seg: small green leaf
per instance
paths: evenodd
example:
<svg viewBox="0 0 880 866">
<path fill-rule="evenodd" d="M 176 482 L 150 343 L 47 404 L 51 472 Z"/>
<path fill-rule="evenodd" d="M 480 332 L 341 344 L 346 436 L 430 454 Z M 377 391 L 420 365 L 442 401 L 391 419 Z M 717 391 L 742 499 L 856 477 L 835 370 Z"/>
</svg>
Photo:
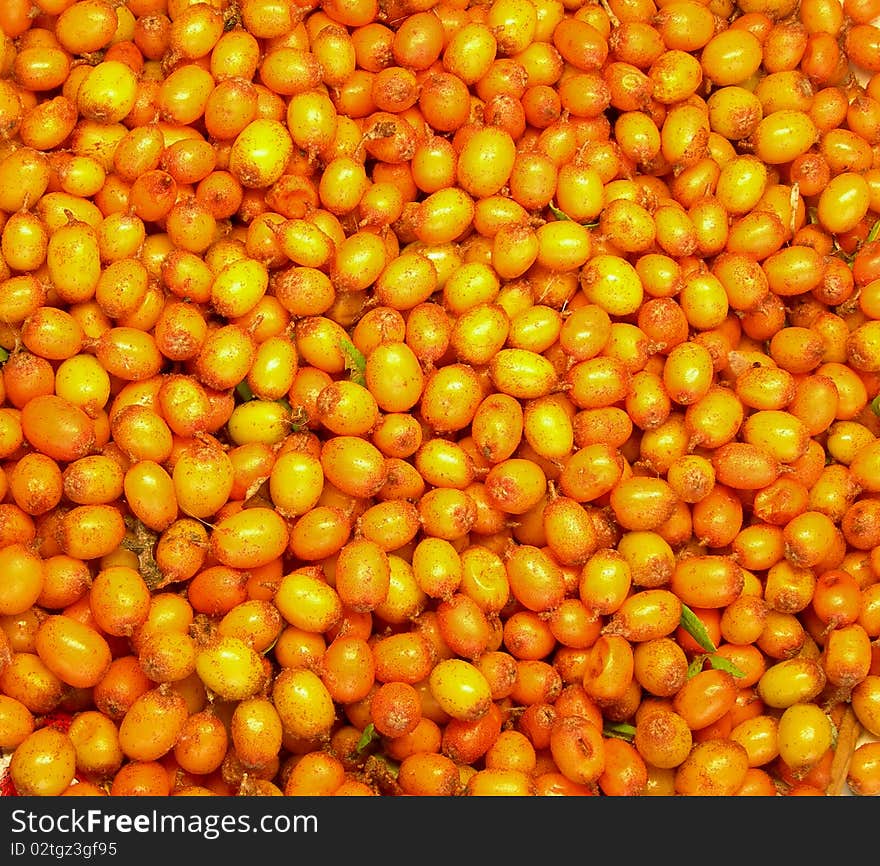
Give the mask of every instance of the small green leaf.
<svg viewBox="0 0 880 866">
<path fill-rule="evenodd" d="M 365 382 L 366 361 L 365 357 L 355 345 L 348 340 L 344 338 L 340 340 L 340 347 L 345 357 L 345 368 L 349 373 L 349 377 L 351 381 L 363 386 Z"/>
<path fill-rule="evenodd" d="M 552 201 L 548 204 L 548 208 L 557 220 L 562 221 L 571 221 L 571 217 L 558 207 L 552 202 Z M 599 220 L 580 224 L 588 228 L 595 228 L 599 226 Z"/>
<path fill-rule="evenodd" d="M 871 404 L 871 408 L 875 415 L 880 416 L 880 394 L 872 400 Z"/>
<path fill-rule="evenodd" d="M 682 604 L 682 608 L 680 620 L 680 625 L 706 652 L 711 653 L 717 649 L 703 623 L 686 604 Z"/>
<path fill-rule="evenodd" d="M 254 399 L 254 393 L 246 381 L 242 381 L 236 386 L 235 391 L 242 402 L 247 402 Z"/>
<path fill-rule="evenodd" d="M 745 676 L 744 672 L 739 669 L 735 664 L 725 657 L 714 654 L 709 654 L 708 660 L 711 667 L 718 670 L 726 671 L 736 678 L 741 678 Z"/>
<path fill-rule="evenodd" d="M 708 655 L 704 654 L 699 654 L 692 660 L 688 667 L 687 674 L 687 678 L 690 679 L 703 670 L 705 661 Z"/>
<path fill-rule="evenodd" d="M 548 205 L 549 209 L 557 220 L 569 220 L 571 219 L 564 211 L 559 208 L 551 201 Z"/>
<path fill-rule="evenodd" d="M 363 753 L 372 743 L 379 739 L 379 736 L 373 724 L 369 723 L 364 730 L 356 745 L 356 752 L 359 754 Z"/>
<path fill-rule="evenodd" d="M 605 737 L 621 739 L 628 741 L 632 741 L 636 732 L 636 728 L 630 724 L 624 723 L 606 723 L 603 727 L 603 734 Z"/>
<path fill-rule="evenodd" d="M 4 348 L 0 346 L 0 364 L 4 363 L 9 357 L 9 352 Z"/>
<path fill-rule="evenodd" d="M 689 679 L 702 671 L 707 661 L 711 668 L 728 672 L 734 677 L 740 678 L 746 675 L 729 659 L 715 653 L 706 653 L 696 655 L 688 666 L 687 677 Z"/>
<path fill-rule="evenodd" d="M 880 235 L 880 219 L 877 219 L 872 226 L 865 240 L 866 243 L 870 243 L 877 239 Z"/>
<path fill-rule="evenodd" d="M 383 754 L 378 754 L 371 756 L 371 760 L 383 767 L 384 771 L 388 773 L 393 779 L 397 778 L 399 771 L 399 764 L 395 762 Z"/>
</svg>

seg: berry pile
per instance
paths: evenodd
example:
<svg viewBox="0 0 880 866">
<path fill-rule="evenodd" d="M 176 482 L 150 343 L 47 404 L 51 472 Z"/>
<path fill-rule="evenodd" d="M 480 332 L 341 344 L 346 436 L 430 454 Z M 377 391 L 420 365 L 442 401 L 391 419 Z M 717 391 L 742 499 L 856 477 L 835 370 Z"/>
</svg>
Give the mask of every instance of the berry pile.
<svg viewBox="0 0 880 866">
<path fill-rule="evenodd" d="M 5 0 L 0 13 L 0 740 L 10 791 L 31 795 L 599 795 L 878 795 L 880 787 L 880 519 L 880 25 L 880 0 Z"/>
</svg>

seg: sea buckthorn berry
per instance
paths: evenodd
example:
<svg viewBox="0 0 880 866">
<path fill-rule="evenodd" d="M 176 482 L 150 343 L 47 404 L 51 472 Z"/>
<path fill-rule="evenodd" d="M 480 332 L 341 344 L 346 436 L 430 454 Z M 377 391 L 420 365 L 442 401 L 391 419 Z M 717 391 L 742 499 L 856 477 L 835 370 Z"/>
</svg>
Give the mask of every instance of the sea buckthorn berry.
<svg viewBox="0 0 880 866">
<path fill-rule="evenodd" d="M 4 694 L 0 699 L 0 731 L 2 731 L 2 740 L 4 749 L 15 749 L 35 730 L 35 719 L 29 709 L 19 701 Z"/>
<path fill-rule="evenodd" d="M 515 548 L 505 562 L 509 585 L 512 593 L 523 606 L 534 611 L 542 611 L 554 609 L 562 600 L 565 590 L 562 572 L 552 558 L 540 549 L 530 545 L 521 544 Z"/>
<path fill-rule="evenodd" d="M 876 59 L 872 58 L 872 51 L 877 45 L 877 27 L 873 24 L 857 24 L 848 30 L 844 42 L 844 47 L 847 55 L 858 67 L 873 72 L 878 71 Z"/>
<path fill-rule="evenodd" d="M 599 536 L 590 513 L 578 502 L 570 498 L 557 496 L 549 500 L 543 509 L 546 543 L 556 560 L 564 566 L 579 566 L 586 562 L 599 546 Z"/>
<path fill-rule="evenodd" d="M 36 640 L 37 654 L 44 662 L 63 682 L 76 687 L 88 687 L 96 685 L 108 670 L 111 658 L 109 645 L 100 632 L 69 617 L 52 616 L 44 620 L 37 633 Z"/>
<path fill-rule="evenodd" d="M 178 738 L 189 714 L 186 702 L 180 694 L 166 686 L 160 685 L 145 692 L 136 699 L 122 718 L 119 727 L 119 743 L 126 758 L 136 761 L 155 761 L 171 750 Z"/>
<path fill-rule="evenodd" d="M 557 386 L 558 374 L 549 360 L 542 355 L 527 349 L 505 348 L 496 353 L 489 363 L 489 371 L 493 382 L 500 392 L 519 399 L 534 399 L 549 394 Z"/>
<path fill-rule="evenodd" d="M 735 600 L 743 589 L 744 577 L 741 567 L 730 557 L 713 555 L 699 555 L 678 560 L 670 577 L 670 587 L 682 602 L 692 608 L 724 608 Z"/>
<path fill-rule="evenodd" d="M 627 596 L 632 585 L 632 571 L 628 563 L 620 552 L 612 549 L 603 549 L 595 552 L 582 567 L 579 577 L 578 588 L 579 597 L 589 609 L 600 615 L 611 614 L 619 608 Z"/>
<path fill-rule="evenodd" d="M 111 504 L 78 505 L 64 514 L 60 524 L 62 552 L 75 558 L 86 559 L 98 559 L 116 549 L 125 536 L 126 528 L 123 516 L 117 507 Z"/>
<path fill-rule="evenodd" d="M 381 684 L 370 700 L 371 716 L 377 731 L 384 736 L 391 738 L 401 737 L 413 732 L 422 718 L 420 700 L 417 690 L 411 684 L 400 682 L 389 682 Z"/>
<path fill-rule="evenodd" d="M 650 693 L 659 697 L 671 697 L 684 685 L 687 675 L 687 657 L 684 651 L 672 638 L 664 636 L 639 643 L 634 650 L 634 677 L 641 687 Z"/>
<path fill-rule="evenodd" d="M 832 630 L 829 634 L 824 647 L 822 661 L 827 680 L 832 685 L 846 690 L 852 688 L 864 679 L 870 671 L 871 662 L 870 639 L 865 629 L 857 622 Z"/>
<path fill-rule="evenodd" d="M 806 641 L 807 633 L 803 624 L 796 614 L 783 611 L 778 611 L 768 606 L 761 633 L 756 641 L 756 645 L 766 656 L 776 659 L 788 659 L 800 652 Z"/>
<path fill-rule="evenodd" d="M 849 789 L 858 796 L 870 796 L 876 794 L 878 789 L 877 780 L 877 767 L 878 751 L 876 742 L 868 741 L 856 746 L 847 769 L 846 780 Z"/>
<path fill-rule="evenodd" d="M 306 570 L 298 570 L 283 576 L 274 597 L 275 606 L 288 623 L 306 631 L 322 633 L 334 626 L 342 615 L 342 603 L 335 589 L 315 574 L 310 573 Z"/>
<path fill-rule="evenodd" d="M 766 115 L 758 124 L 752 136 L 756 149 L 755 153 L 764 162 L 771 166 L 790 161 L 804 153 L 814 144 L 818 136 L 818 131 L 812 119 L 805 112 L 792 109 L 780 109 Z"/>
<path fill-rule="evenodd" d="M 729 796 L 736 793 L 744 782 L 748 771 L 748 755 L 745 748 L 739 742 L 715 738 L 696 743 L 693 750 L 677 769 L 675 775 L 675 788 L 678 793 L 688 796 Z"/>
<path fill-rule="evenodd" d="M 603 253 L 597 253 L 585 265 L 580 273 L 581 286 L 590 303 L 595 304 L 612 316 L 625 316 L 636 312 L 642 302 L 644 290 L 639 274 L 633 266 L 623 259 Z"/>
<path fill-rule="evenodd" d="M 658 707 L 651 709 L 647 709 L 637 716 L 633 744 L 646 763 L 655 767 L 671 769 L 679 767 L 690 754 L 693 744 L 693 735 L 686 721 L 669 707 Z"/>
<path fill-rule="evenodd" d="M 84 77 L 77 91 L 77 106 L 82 116 L 90 119 L 108 123 L 118 122 L 124 119 L 135 105 L 137 76 L 128 65 L 117 60 L 105 60 L 92 68 Z"/>
<path fill-rule="evenodd" d="M 832 745 L 833 725 L 828 715 L 816 704 L 805 703 L 793 705 L 784 709 L 778 721 L 777 737 L 780 759 L 795 771 L 812 768 Z"/>
<path fill-rule="evenodd" d="M 14 751 L 9 767 L 10 777 L 18 794 L 25 796 L 59 796 L 73 780 L 76 769 L 76 748 L 68 735 L 52 727 L 44 727 L 31 732 Z"/>
<path fill-rule="evenodd" d="M 279 120 L 257 118 L 252 121 L 236 136 L 230 154 L 229 169 L 245 188 L 265 188 L 271 186 L 281 175 L 293 149 L 293 144 L 289 131 Z"/>
<path fill-rule="evenodd" d="M 778 478 L 780 473 L 780 463 L 776 457 L 758 445 L 746 442 L 726 442 L 713 452 L 712 459 L 716 474 L 716 479 L 721 483 L 735 489 L 754 490 L 765 488 Z"/>
<path fill-rule="evenodd" d="M 851 695 L 851 705 L 856 717 L 865 730 L 875 737 L 880 726 L 880 687 L 880 678 L 875 674 L 870 674 L 853 688 Z"/>
<path fill-rule="evenodd" d="M 198 518 L 205 518 L 216 513 L 227 500 L 233 484 L 233 470 L 232 463 L 227 453 L 211 444 L 205 443 L 204 445 L 198 444 L 184 450 L 175 461 L 171 475 L 178 504 L 184 514 Z"/>
<path fill-rule="evenodd" d="M 227 636 L 220 636 L 215 643 L 200 650 L 195 659 L 195 669 L 205 686 L 224 700 L 239 701 L 252 697 L 264 686 L 265 672 L 258 654 L 241 639 Z"/>
<path fill-rule="evenodd" d="M 489 4 L 332 0 L 324 4 L 242 0 L 231 20 L 222 0 L 6 0 L 0 11 L 0 350 L 0 574 L 0 745 L 11 752 L 18 793 L 208 795 L 729 795 L 830 793 L 835 726 L 846 701 L 867 734 L 878 732 L 880 434 L 873 412 L 880 370 L 880 242 L 878 0 L 770 2 L 492 0 Z M 47 762 L 40 717 L 59 708 L 76 716 L 43 789 L 32 771 Z M 376 777 L 358 742 L 371 724 L 400 773 Z M 853 794 L 878 790 L 871 749 L 854 751 L 848 779 Z M 702 622 L 717 658 L 684 627 L 683 604 Z M 610 736 L 603 723 L 634 725 L 632 744 Z"/>
<path fill-rule="evenodd" d="M 827 551 L 833 547 L 840 531 L 829 517 L 821 512 L 805 511 L 792 519 L 784 528 L 784 535 L 786 547 L 786 557 L 795 565 L 811 567 L 821 562 Z"/>
<path fill-rule="evenodd" d="M 61 45 L 72 54 L 87 53 L 105 48 L 111 41 L 118 26 L 118 22 L 112 6 L 102 0 L 87 0 L 83 3 L 68 5 L 60 12 L 56 30 L 56 34 Z"/>
<path fill-rule="evenodd" d="M 220 519 L 214 526 L 209 538 L 209 549 L 220 563 L 231 568 L 251 568 L 269 564 L 286 550 L 290 532 L 287 522 L 272 508 L 257 506 L 232 513 Z"/>
<path fill-rule="evenodd" d="M 709 668 L 701 671 L 689 678 L 672 699 L 672 709 L 683 717 L 692 731 L 698 731 L 715 723 L 732 708 L 737 692 L 736 680 L 729 672 Z"/>
<path fill-rule="evenodd" d="M 668 483 L 664 479 L 644 476 L 633 476 L 620 481 L 610 493 L 610 504 L 617 522 L 626 530 L 646 531 L 655 530 L 663 524 L 671 515 L 678 501 L 676 495 Z"/>
<path fill-rule="evenodd" d="M 812 700 L 825 687 L 826 677 L 820 664 L 816 661 L 804 658 L 793 658 L 781 660 L 769 667 L 757 683 L 758 695 L 767 706 L 784 709 L 797 703 Z"/>
<path fill-rule="evenodd" d="M 565 778 L 578 784 L 589 785 L 598 781 L 605 769 L 606 764 L 604 740 L 600 729 L 591 721 L 582 716 L 574 715 L 558 717 L 552 724 L 549 745 L 554 761 Z"/>
<path fill-rule="evenodd" d="M 673 633 L 679 624 L 681 616 L 681 602 L 673 592 L 660 588 L 641 590 L 632 594 L 616 609 L 603 629 L 604 633 L 622 635 L 635 644 L 663 637 Z"/>
<path fill-rule="evenodd" d="M 867 620 L 861 613 L 871 608 L 873 603 L 870 596 L 865 598 L 856 578 L 848 572 L 841 569 L 833 569 L 820 574 L 816 579 L 816 583 L 810 603 L 813 610 L 820 619 L 835 628 L 852 623 L 858 620 L 864 627 Z"/>
<path fill-rule="evenodd" d="M 779 753 L 778 734 L 778 720 L 775 716 L 762 713 L 758 709 L 758 713 L 742 720 L 733 727 L 730 735 L 732 739 L 744 746 L 749 756 L 750 766 L 765 766 L 777 758 Z"/>
<path fill-rule="evenodd" d="M 52 711 L 59 705 L 65 688 L 64 683 L 44 664 L 36 653 L 23 650 L 13 653 L 2 675 L 3 690 L 6 695 L 19 701 L 33 714 L 41 715 Z"/>
<path fill-rule="evenodd" d="M 458 431 L 468 426 L 473 420 L 479 406 L 485 396 L 479 376 L 470 365 L 456 363 L 436 368 L 426 378 L 420 402 L 421 414 L 426 423 L 437 433 Z M 552 373 L 538 364 L 536 385 L 526 379 L 526 386 L 537 388 L 539 383 L 543 392 L 545 381 Z M 554 370 L 552 374 L 554 382 L 557 376 Z M 514 366 L 508 363 L 503 368 Z M 516 364 L 515 369 L 519 370 L 520 366 Z"/>
<path fill-rule="evenodd" d="M 387 471 L 384 457 L 375 445 L 355 435 L 345 434 L 336 436 L 324 442 L 320 455 L 320 462 L 325 478 L 346 494 L 359 498 L 367 498 L 377 493 L 386 481 Z"/>
<path fill-rule="evenodd" d="M 701 63 L 706 76 L 718 86 L 731 86 L 742 82 L 749 78 L 760 66 L 762 58 L 762 47 L 759 39 L 752 33 L 733 28 L 714 35 L 703 47 L 701 53 Z"/>
<path fill-rule="evenodd" d="M 441 661 L 432 669 L 429 679 L 431 693 L 446 713 L 452 718 L 468 722 L 477 721 L 486 715 L 492 702 L 488 681 L 478 668 L 466 661 L 454 658 Z"/>
<path fill-rule="evenodd" d="M 519 458 L 511 457 L 496 464 L 489 470 L 484 480 L 486 491 L 492 503 L 505 512 L 511 514 L 523 514 L 536 505 L 547 492 L 547 478 L 542 468 L 537 463 Z"/>
<path fill-rule="evenodd" d="M 683 343 L 671 348 L 663 368 L 663 383 L 672 400 L 681 405 L 689 405 L 697 401 L 707 393 L 713 382 L 714 369 L 710 353 L 705 347 L 697 343 Z"/>
<path fill-rule="evenodd" d="M 335 720 L 336 712 L 328 691 L 318 676 L 310 670 L 295 668 L 283 670 L 275 679 L 272 688 L 272 700 L 280 717 L 284 730 L 295 736 L 309 739 L 328 734 Z"/>
<path fill-rule="evenodd" d="M 600 705 L 608 705 L 623 697 L 633 680 L 634 668 L 634 651 L 627 639 L 618 634 L 602 634 L 590 648 L 582 683 L 588 695 Z"/>
</svg>

